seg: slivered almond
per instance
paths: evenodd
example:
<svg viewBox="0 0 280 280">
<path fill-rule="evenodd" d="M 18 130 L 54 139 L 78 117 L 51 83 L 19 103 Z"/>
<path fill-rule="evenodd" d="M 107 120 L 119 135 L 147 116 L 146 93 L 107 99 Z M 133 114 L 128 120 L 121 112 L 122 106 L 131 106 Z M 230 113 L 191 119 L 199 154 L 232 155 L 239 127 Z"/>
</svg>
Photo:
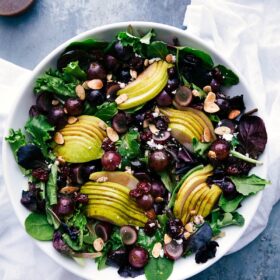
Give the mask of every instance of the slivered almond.
<svg viewBox="0 0 280 280">
<path fill-rule="evenodd" d="M 107 74 L 106 78 L 108 82 L 112 82 L 112 76 L 114 75 L 110 74 Z"/>
<path fill-rule="evenodd" d="M 205 99 L 204 103 L 209 103 L 207 102 L 214 103 L 216 99 L 216 94 L 210 91 L 210 93 L 209 91 Z"/>
<path fill-rule="evenodd" d="M 210 113 L 215 113 L 219 111 L 220 110 L 219 106 L 216 103 L 212 102 L 214 103 L 210 102 L 205 102 L 204 105 L 204 111 Z"/>
<path fill-rule="evenodd" d="M 148 128 L 149 127 L 149 123 L 148 120 L 144 120 L 143 123 L 143 128 Z"/>
<path fill-rule="evenodd" d="M 54 139 L 55 143 L 56 143 L 60 145 L 64 144 L 64 138 L 62 134 L 60 132 L 56 132 L 54 136 Z"/>
<path fill-rule="evenodd" d="M 81 100 L 85 100 L 86 95 L 85 94 L 85 90 L 83 86 L 81 85 L 77 85 L 75 89 L 76 94 L 79 98 Z"/>
<path fill-rule="evenodd" d="M 62 188 L 62 190 L 61 188 L 59 192 L 63 194 L 70 194 L 78 191 L 79 189 L 78 187 L 70 186 L 66 186 Z"/>
<path fill-rule="evenodd" d="M 102 80 L 98 79 L 92 79 L 94 80 L 87 81 L 87 86 L 91 89 L 97 90 L 102 88 L 103 87 L 103 83 Z"/>
<path fill-rule="evenodd" d="M 204 130 L 203 134 L 203 138 L 204 142 L 210 142 L 212 140 L 212 136 L 209 128 L 207 127 L 205 127 Z"/>
<path fill-rule="evenodd" d="M 68 114 L 68 112 L 66 108 L 64 106 L 63 110 L 65 114 Z"/>
<path fill-rule="evenodd" d="M 116 131 L 112 128 L 111 127 L 107 127 L 106 132 L 109 139 L 113 142 L 115 142 L 119 140 L 119 136 Z"/>
<path fill-rule="evenodd" d="M 241 110 L 233 110 L 229 113 L 228 118 L 230 119 L 234 119 L 239 116 L 241 112 L 239 111 Z"/>
<path fill-rule="evenodd" d="M 194 223 L 190 222 L 185 225 L 185 230 L 191 233 L 194 231 L 193 224 Z"/>
<path fill-rule="evenodd" d="M 102 238 L 98 238 L 94 240 L 93 245 L 94 249 L 98 252 L 102 251 L 104 246 L 104 242 Z"/>
<path fill-rule="evenodd" d="M 158 242 L 154 244 L 152 251 L 152 255 L 154 258 L 158 258 L 160 255 L 160 253 L 162 249 L 162 244 L 159 242 Z"/>
<path fill-rule="evenodd" d="M 221 127 L 216 127 L 214 131 L 216 133 L 214 134 L 220 135 L 229 134 L 231 133 L 231 129 L 229 127 L 225 126 L 219 126 Z"/>
<path fill-rule="evenodd" d="M 167 54 L 169 55 L 166 55 L 165 59 L 167 63 L 172 63 L 173 62 L 173 58 L 172 54 Z"/>
<path fill-rule="evenodd" d="M 159 131 L 154 124 L 149 124 L 149 128 L 152 133 L 156 135 L 160 132 Z"/>
<path fill-rule="evenodd" d="M 122 94 L 118 96 L 115 100 L 115 101 L 118 105 L 123 103 L 128 99 L 128 95 L 126 94 Z"/>
<path fill-rule="evenodd" d="M 53 101 L 52 99 L 52 104 L 53 106 L 57 106 L 59 103 L 59 101 L 55 99 Z"/>
<path fill-rule="evenodd" d="M 134 79 L 135 80 L 136 79 L 138 75 L 137 71 L 131 69 L 130 72 L 130 74 L 133 80 Z"/>
<path fill-rule="evenodd" d="M 212 89 L 210 85 L 207 85 L 203 87 L 203 91 L 207 92 L 205 93 L 212 92 Z"/>
<path fill-rule="evenodd" d="M 73 124 L 77 122 L 78 120 L 78 118 L 73 116 L 68 117 L 68 121 L 67 119 L 68 124 Z"/>
<path fill-rule="evenodd" d="M 167 234 L 165 234 L 164 237 L 164 244 L 169 244 L 172 240 L 172 238 Z"/>
<path fill-rule="evenodd" d="M 105 122 L 101 121 L 98 123 L 98 125 L 102 130 L 106 130 L 107 126 Z"/>
<path fill-rule="evenodd" d="M 96 182 L 101 183 L 107 182 L 108 181 L 108 177 L 104 176 L 102 176 L 98 178 L 97 177 Z"/>
</svg>

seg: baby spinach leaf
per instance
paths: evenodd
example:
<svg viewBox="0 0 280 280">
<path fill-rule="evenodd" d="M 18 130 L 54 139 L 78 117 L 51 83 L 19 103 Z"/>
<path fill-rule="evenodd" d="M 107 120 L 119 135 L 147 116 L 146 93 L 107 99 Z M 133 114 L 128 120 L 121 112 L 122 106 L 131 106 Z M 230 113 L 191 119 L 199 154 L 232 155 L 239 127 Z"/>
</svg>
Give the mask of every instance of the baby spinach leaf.
<svg viewBox="0 0 280 280">
<path fill-rule="evenodd" d="M 76 41 L 71 43 L 66 49 L 66 50 L 75 49 L 80 49 L 87 50 L 94 49 L 98 49 L 102 50 L 106 48 L 109 44 L 108 42 L 97 41 L 97 40 L 90 38 L 89 38 L 82 41 Z"/>
<path fill-rule="evenodd" d="M 221 71 L 221 73 L 223 76 L 224 77 L 222 83 L 224 86 L 228 86 L 235 85 L 239 83 L 239 79 L 237 75 L 231 70 L 222 65 L 217 65 L 219 66 L 215 66 Z"/>
<path fill-rule="evenodd" d="M 237 191 L 241 194 L 245 196 L 252 195 L 250 194 L 255 194 L 260 191 L 264 189 L 265 185 L 270 184 L 270 182 L 257 176 L 253 174 L 254 175 L 246 176 L 231 176 L 230 178 L 236 187 Z"/>
<path fill-rule="evenodd" d="M 229 200 L 222 195 L 221 196 L 219 200 L 219 205 L 223 211 L 228 212 L 232 212 L 236 210 L 241 202 L 245 197 L 244 196 L 240 194 L 235 198 L 231 200 Z"/>
<path fill-rule="evenodd" d="M 83 114 L 88 115 L 95 115 L 97 110 L 96 106 L 92 106 L 89 102 L 85 101 L 84 103 L 84 107 Z"/>
<path fill-rule="evenodd" d="M 136 107 L 125 110 L 126 113 L 131 114 L 132 114 L 140 110 L 144 107 L 145 104 L 141 104 L 143 105 L 140 105 Z"/>
<path fill-rule="evenodd" d="M 50 225 L 49 224 L 45 215 L 37 213 L 32 213 L 26 218 L 25 222 L 25 226 L 26 232 L 34 238 L 41 241 L 45 241 L 52 240 L 54 231 L 54 228 Z"/>
<path fill-rule="evenodd" d="M 208 117 L 212 122 L 216 122 L 216 123 L 220 122 L 220 119 L 218 115 L 214 114 L 209 114 Z"/>
<path fill-rule="evenodd" d="M 50 206 L 57 204 L 57 174 L 58 168 L 56 164 L 52 164 L 51 168 L 51 172 L 50 172 L 48 181 L 46 187 L 46 192 L 49 204 Z"/>
<path fill-rule="evenodd" d="M 208 68 L 212 68 L 214 65 L 214 63 L 210 55 L 207 53 L 201 50 L 196 49 L 186 46 L 182 46 L 184 47 L 177 47 L 181 53 L 182 52 L 183 52 L 194 55 L 199 58 L 200 58 L 204 65 Z"/>
<path fill-rule="evenodd" d="M 157 230 L 155 234 L 153 236 L 149 236 L 145 234 L 143 229 L 141 229 L 138 231 L 138 235 L 137 244 L 141 246 L 150 252 L 150 256 L 155 243 L 160 242 L 163 240 L 163 235 L 161 231 L 159 230 Z"/>
<path fill-rule="evenodd" d="M 17 157 L 17 152 L 19 148 L 25 145 L 26 145 L 26 141 L 25 136 L 22 132 L 21 129 L 17 130 L 10 129 L 9 134 L 5 139 L 10 145 L 10 146 L 15 157 Z"/>
<path fill-rule="evenodd" d="M 148 280 L 156 280 L 154 279 L 161 280 L 167 280 L 171 274 L 173 270 L 173 268 L 174 262 L 168 259 L 164 258 L 152 258 L 148 261 L 150 262 L 145 266 L 144 272 L 145 270 L 145 275 L 147 279 Z"/>
<path fill-rule="evenodd" d="M 54 127 L 50 124 L 48 122 L 45 116 L 41 115 L 37 116 L 29 119 L 26 124 L 25 127 L 26 132 L 32 137 L 32 139 L 33 143 L 37 145 L 42 151 L 43 155 L 47 158 L 49 158 L 48 148 L 49 148 L 48 142 L 51 138 L 50 131 L 54 131 Z"/>
<path fill-rule="evenodd" d="M 63 68 L 63 72 L 68 75 L 80 80 L 86 80 L 87 76 L 85 72 L 80 68 L 78 60 L 74 62 L 70 62 L 67 66 L 68 67 Z"/>
<path fill-rule="evenodd" d="M 75 82 L 72 78 L 69 82 L 69 75 L 68 77 L 57 71 L 48 70 L 45 74 L 42 75 L 36 80 L 34 90 L 35 93 L 47 92 L 51 92 L 62 98 L 76 97 L 75 89 L 78 83 L 79 83 L 77 79 Z"/>
<path fill-rule="evenodd" d="M 117 105 L 115 102 L 106 102 L 99 106 L 97 106 L 97 113 L 96 111 L 95 116 L 103 120 L 103 121 L 107 121 L 109 120 L 118 112 Z"/>
<path fill-rule="evenodd" d="M 159 58 L 165 59 L 166 56 L 169 52 L 167 46 L 167 44 L 161 41 L 155 41 L 153 42 L 147 46 L 147 57 L 150 58 L 154 58 L 161 57 Z"/>
<path fill-rule="evenodd" d="M 166 189 L 167 189 L 171 194 L 174 188 L 174 186 L 171 180 L 169 173 L 165 171 L 159 173 L 161 180 L 163 183 Z"/>
</svg>

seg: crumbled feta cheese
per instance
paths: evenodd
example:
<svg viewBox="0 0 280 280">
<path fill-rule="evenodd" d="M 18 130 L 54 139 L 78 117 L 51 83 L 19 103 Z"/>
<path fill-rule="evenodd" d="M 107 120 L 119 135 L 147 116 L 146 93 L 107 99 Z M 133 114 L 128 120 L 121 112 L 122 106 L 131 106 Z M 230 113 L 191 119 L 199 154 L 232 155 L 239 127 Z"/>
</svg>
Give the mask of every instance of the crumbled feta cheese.
<svg viewBox="0 0 280 280">
<path fill-rule="evenodd" d="M 164 251 L 165 250 L 161 249 L 160 254 L 159 254 L 162 259 L 164 256 Z"/>
<path fill-rule="evenodd" d="M 153 112 L 152 114 L 154 118 L 155 116 L 155 118 L 159 116 L 160 115 L 156 112 Z"/>
<path fill-rule="evenodd" d="M 180 245 L 181 244 L 183 243 L 183 239 L 180 239 L 176 240 L 175 238 L 176 243 Z"/>
<path fill-rule="evenodd" d="M 224 136 L 222 136 L 224 140 L 228 141 L 232 141 L 234 135 L 229 133 L 225 134 L 222 135 Z"/>
</svg>

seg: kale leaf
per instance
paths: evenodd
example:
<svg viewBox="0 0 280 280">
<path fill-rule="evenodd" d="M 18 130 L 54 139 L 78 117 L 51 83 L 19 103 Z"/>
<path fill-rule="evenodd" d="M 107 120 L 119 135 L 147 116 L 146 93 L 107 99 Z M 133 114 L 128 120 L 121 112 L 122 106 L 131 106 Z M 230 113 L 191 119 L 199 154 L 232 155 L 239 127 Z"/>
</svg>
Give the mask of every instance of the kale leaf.
<svg viewBox="0 0 280 280">
<path fill-rule="evenodd" d="M 103 120 L 104 121 L 108 121 L 118 112 L 117 105 L 115 102 L 104 102 L 104 103 L 98 106 L 97 107 L 97 112 L 96 110 L 95 116 Z"/>
<path fill-rule="evenodd" d="M 86 80 L 87 76 L 87 75 L 84 70 L 81 69 L 78 61 L 74 61 L 76 62 L 71 62 L 66 66 L 68 67 L 63 68 L 63 72 L 67 75 L 76 79 L 81 80 Z M 71 80 L 71 78 L 69 79 L 68 77 L 68 80 Z"/>
<path fill-rule="evenodd" d="M 22 132 L 21 129 L 17 130 L 10 129 L 9 134 L 5 139 L 10 145 L 10 146 L 15 157 L 17 157 L 17 152 L 19 148 L 25 145 L 26 145 L 26 141 L 25 136 Z"/>
</svg>

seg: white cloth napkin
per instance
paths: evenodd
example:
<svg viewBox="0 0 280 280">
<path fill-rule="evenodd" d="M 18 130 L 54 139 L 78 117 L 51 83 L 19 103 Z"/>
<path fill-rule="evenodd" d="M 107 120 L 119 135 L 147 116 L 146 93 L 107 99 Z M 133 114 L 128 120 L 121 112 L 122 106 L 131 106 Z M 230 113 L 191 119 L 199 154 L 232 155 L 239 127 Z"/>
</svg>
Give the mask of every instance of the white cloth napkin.
<svg viewBox="0 0 280 280">
<path fill-rule="evenodd" d="M 254 220 L 239 242 L 230 252 L 237 251 L 253 240 L 265 227 L 272 207 L 279 198 L 280 190 L 280 185 L 278 173 L 280 163 L 278 159 L 280 155 L 280 148 L 277 142 L 280 136 L 277 129 L 280 125 L 280 118 L 276 118 L 280 108 L 280 98 L 276 91 L 280 86 L 280 80 L 277 80 L 280 75 L 280 54 L 279 50 L 280 36 L 278 21 L 279 16 L 275 14 L 279 9 L 278 0 L 261 1 L 257 0 L 246 1 L 198 0 L 193 0 L 186 13 L 185 23 L 188 27 L 187 32 L 193 33 L 214 46 L 220 52 L 231 60 L 239 70 L 243 73 L 254 92 L 258 101 L 265 105 L 269 121 L 267 125 L 270 142 L 267 151 L 270 164 L 268 168 L 269 179 L 273 182 L 264 192 L 263 200 Z M 0 177 L 0 219 L 1 223 L 0 232 L 0 279 L 7 280 L 37 280 L 40 276 L 41 280 L 53 280 L 62 279 L 75 280 L 79 278 L 61 268 L 43 253 L 26 234 L 16 218 L 10 203 L 9 203 L 1 172 Z M 2 135 L 4 122 L 12 104 L 17 97 L 17 89 L 21 82 L 31 73 L 27 70 L 0 59 L 0 135 Z"/>
<path fill-rule="evenodd" d="M 280 0 L 192 0 L 191 5 L 187 7 L 184 25 L 187 26 L 187 32 L 196 35 L 212 46 L 220 53 L 231 61 L 243 75 L 252 91 L 257 102 L 261 107 L 265 106 L 265 113 L 268 120 L 266 124 L 268 132 L 268 136 L 269 140 L 266 151 L 268 155 L 268 178 L 272 181 L 272 185 L 266 188 L 259 208 L 249 227 L 235 246 L 231 249 L 229 253 L 234 252 L 244 247 L 258 236 L 264 229 L 268 221 L 269 215 L 273 206 L 280 198 L 280 179 L 279 175 L 280 165 L 280 149 L 279 145 L 280 133 L 279 129 L 280 121 L 279 115 L 280 109 L 280 94 L 279 90 L 280 86 L 280 26 L 279 22 L 280 14 Z"/>
</svg>

